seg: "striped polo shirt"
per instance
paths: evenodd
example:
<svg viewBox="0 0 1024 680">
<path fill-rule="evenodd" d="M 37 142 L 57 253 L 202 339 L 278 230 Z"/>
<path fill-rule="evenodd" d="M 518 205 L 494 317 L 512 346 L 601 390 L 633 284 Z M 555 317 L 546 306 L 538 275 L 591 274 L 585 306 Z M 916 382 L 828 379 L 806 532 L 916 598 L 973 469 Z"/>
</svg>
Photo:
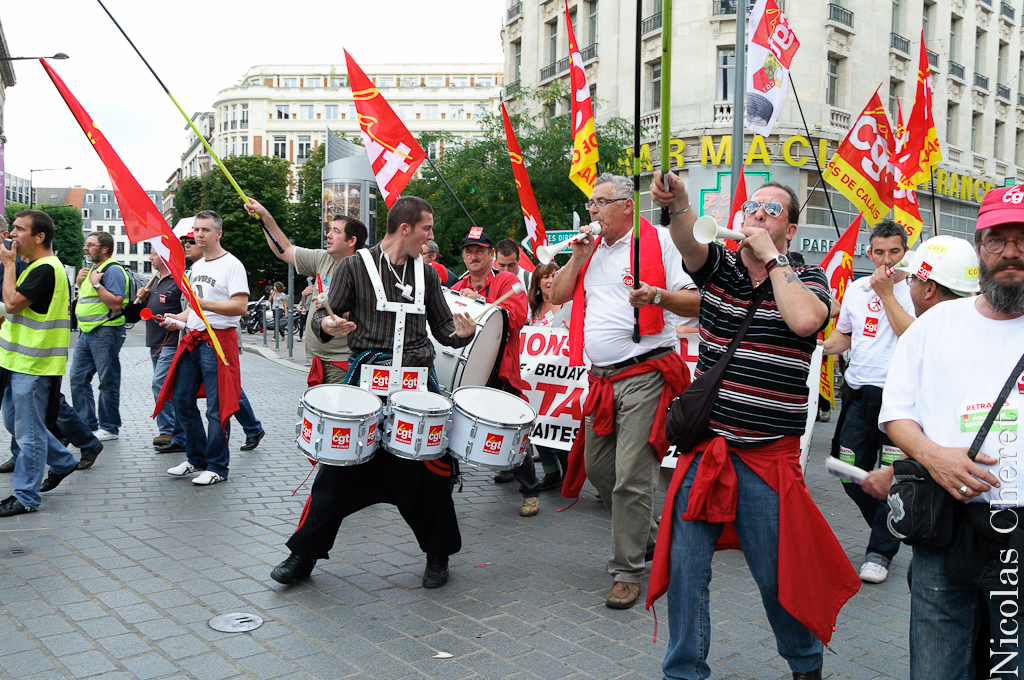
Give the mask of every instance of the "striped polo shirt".
<svg viewBox="0 0 1024 680">
<path fill-rule="evenodd" d="M 714 434 L 724 436 L 731 445 L 758 446 L 786 436 L 801 436 L 805 430 L 808 398 L 807 381 L 811 356 L 816 346 L 816 334 L 803 338 L 796 335 L 785 323 L 775 301 L 774 292 L 770 292 L 755 314 L 750 327 L 728 366 L 710 418 L 709 428 Z M 755 297 L 755 288 L 740 257 L 718 244 L 710 244 L 708 260 L 701 269 L 690 274 L 701 291 L 699 322 L 700 346 L 696 376 L 700 375 L 711 367 L 726 351 Z M 819 266 L 792 267 L 800 280 L 828 307 L 832 304 L 824 271 Z M 761 286 L 772 286 L 769 279 Z"/>
</svg>

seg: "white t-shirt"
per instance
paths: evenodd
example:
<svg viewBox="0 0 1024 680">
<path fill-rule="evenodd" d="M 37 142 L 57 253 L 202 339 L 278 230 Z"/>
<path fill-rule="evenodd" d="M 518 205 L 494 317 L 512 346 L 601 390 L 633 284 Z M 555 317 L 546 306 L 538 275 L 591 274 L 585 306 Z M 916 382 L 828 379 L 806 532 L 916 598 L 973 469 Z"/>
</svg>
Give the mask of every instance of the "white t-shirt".
<svg viewBox="0 0 1024 680">
<path fill-rule="evenodd" d="M 881 429 L 890 421 L 908 419 L 917 422 L 928 439 L 944 447 L 970 447 L 991 406 L 1024 350 L 1024 317 L 1008 321 L 996 321 L 982 316 L 976 309 L 977 297 L 941 302 L 920 317 L 900 338 L 892 358 L 879 419 Z M 1024 377 L 1018 376 L 1017 384 L 1011 391 L 981 448 L 981 452 L 999 459 L 999 463 L 988 468 L 1003 484 L 977 497 L 976 502 L 1003 502 L 1016 506 L 1024 505 L 1018 489 L 1024 482 L 1018 475 L 1024 468 L 1020 461 L 1024 451 L 1019 434 L 1021 408 L 1024 404 Z"/>
<path fill-rule="evenodd" d="M 229 252 L 212 260 L 204 259 L 194 263 L 190 271 L 189 280 L 198 297 L 212 301 L 229 301 L 233 295 L 244 294 L 248 297 L 249 291 L 245 268 L 239 260 Z M 223 329 L 237 327 L 241 315 L 227 316 L 204 310 L 204 314 L 214 329 Z M 205 328 L 205 324 L 194 309 L 190 311 L 185 330 L 191 331 Z"/>
<path fill-rule="evenodd" d="M 610 246 L 603 237 L 591 260 L 584 277 L 586 308 L 584 318 L 584 346 L 591 363 L 596 366 L 607 366 L 638 356 L 660 347 L 676 347 L 678 342 L 674 325 L 678 317 L 663 309 L 665 327 L 659 334 L 642 336 L 639 343 L 633 343 L 634 309 L 629 303 L 629 293 L 633 285 L 623 282 L 631 273 L 630 251 L 631 231 L 621 238 Z M 693 281 L 683 270 L 682 259 L 673 242 L 669 230 L 656 226 L 665 266 L 666 289 L 673 291 L 694 286 Z M 685 325 L 697 326 L 697 319 L 685 319 Z"/>
<path fill-rule="evenodd" d="M 865 291 L 861 279 L 847 287 L 835 330 L 851 336 L 852 343 L 849 367 L 844 375 L 847 382 L 856 389 L 869 385 L 884 388 L 891 358 L 896 346 L 898 338 L 888 321 L 885 310 L 878 296 L 870 287 Z M 894 294 L 901 307 L 911 315 L 916 316 L 909 286 L 903 281 L 896 281 L 893 287 Z"/>
</svg>

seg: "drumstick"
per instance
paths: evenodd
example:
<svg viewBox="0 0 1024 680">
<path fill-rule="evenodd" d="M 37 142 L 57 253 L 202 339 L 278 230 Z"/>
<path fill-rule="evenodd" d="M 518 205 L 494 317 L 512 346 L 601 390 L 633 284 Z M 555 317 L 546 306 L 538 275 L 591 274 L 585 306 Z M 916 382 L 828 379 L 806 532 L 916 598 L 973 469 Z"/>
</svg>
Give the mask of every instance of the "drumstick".
<svg viewBox="0 0 1024 680">
<path fill-rule="evenodd" d="M 493 308 L 506 300 L 513 295 L 524 292 L 525 288 L 521 282 L 517 282 L 510 290 L 493 302 L 489 304 L 476 316 L 470 319 L 475 323 Z M 454 330 L 448 337 L 452 337 L 457 334 Z"/>
</svg>

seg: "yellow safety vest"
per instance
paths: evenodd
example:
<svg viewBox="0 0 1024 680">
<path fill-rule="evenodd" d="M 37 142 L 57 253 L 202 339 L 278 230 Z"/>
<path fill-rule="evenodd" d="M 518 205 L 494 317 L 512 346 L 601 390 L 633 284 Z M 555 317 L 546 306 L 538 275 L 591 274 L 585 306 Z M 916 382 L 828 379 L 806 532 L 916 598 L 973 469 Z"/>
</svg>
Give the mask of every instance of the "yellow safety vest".
<svg viewBox="0 0 1024 680">
<path fill-rule="evenodd" d="M 52 266 L 55 279 L 53 295 L 46 313 L 40 314 L 27 307 L 18 313 L 8 312 L 0 331 L 0 366 L 11 371 L 26 374 L 46 376 L 62 376 L 66 369 L 70 336 L 69 291 L 68 279 L 61 262 L 55 255 L 35 260 L 18 278 L 18 285 L 38 266 Z"/>
<path fill-rule="evenodd" d="M 76 314 L 79 326 L 83 332 L 90 332 L 101 325 L 114 326 L 122 326 L 126 323 L 123 313 L 112 319 L 110 315 L 112 310 L 102 302 L 91 282 L 89 275 L 83 281 L 80 287 L 78 301 L 76 307 Z M 109 266 L 117 262 L 110 258 L 99 266 L 93 269 L 102 273 Z M 125 271 L 126 288 L 125 295 L 128 290 L 128 275 Z M 125 305 L 130 301 L 125 300 Z"/>
</svg>

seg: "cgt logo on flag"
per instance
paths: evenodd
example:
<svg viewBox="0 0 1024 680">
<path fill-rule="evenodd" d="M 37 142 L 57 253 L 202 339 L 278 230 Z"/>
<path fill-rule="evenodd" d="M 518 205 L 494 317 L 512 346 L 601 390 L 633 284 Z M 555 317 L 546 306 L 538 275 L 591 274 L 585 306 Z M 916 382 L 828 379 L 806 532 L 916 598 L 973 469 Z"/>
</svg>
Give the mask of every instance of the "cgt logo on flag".
<svg viewBox="0 0 1024 680">
<path fill-rule="evenodd" d="M 483 446 L 483 452 L 496 455 L 500 453 L 502 447 L 504 436 L 492 433 L 488 433 Z"/>
<path fill-rule="evenodd" d="M 413 371 L 405 371 L 403 374 L 403 389 L 408 390 L 416 390 L 418 386 L 418 373 Z"/>
<path fill-rule="evenodd" d="M 382 390 L 387 391 L 389 384 L 390 371 L 387 369 L 376 368 L 373 369 L 371 385 L 373 390 Z"/>
<path fill-rule="evenodd" d="M 413 424 L 405 421 L 398 421 L 396 427 L 396 432 L 395 436 L 396 442 L 403 444 L 412 444 Z"/>
<path fill-rule="evenodd" d="M 351 440 L 351 432 L 350 428 L 338 428 L 333 428 L 331 444 L 332 449 L 349 449 Z"/>
<path fill-rule="evenodd" d="M 866 319 L 863 334 L 866 337 L 876 337 L 878 328 L 878 319 L 869 317 Z"/>
<path fill-rule="evenodd" d="M 309 420 L 304 417 L 303 420 L 303 424 L 301 434 L 302 439 L 307 443 L 310 443 L 311 439 L 312 429 L 312 424 Z"/>
<path fill-rule="evenodd" d="M 427 442 L 428 447 L 438 446 L 441 444 L 444 425 L 435 425 L 430 427 L 428 431 Z"/>
</svg>

